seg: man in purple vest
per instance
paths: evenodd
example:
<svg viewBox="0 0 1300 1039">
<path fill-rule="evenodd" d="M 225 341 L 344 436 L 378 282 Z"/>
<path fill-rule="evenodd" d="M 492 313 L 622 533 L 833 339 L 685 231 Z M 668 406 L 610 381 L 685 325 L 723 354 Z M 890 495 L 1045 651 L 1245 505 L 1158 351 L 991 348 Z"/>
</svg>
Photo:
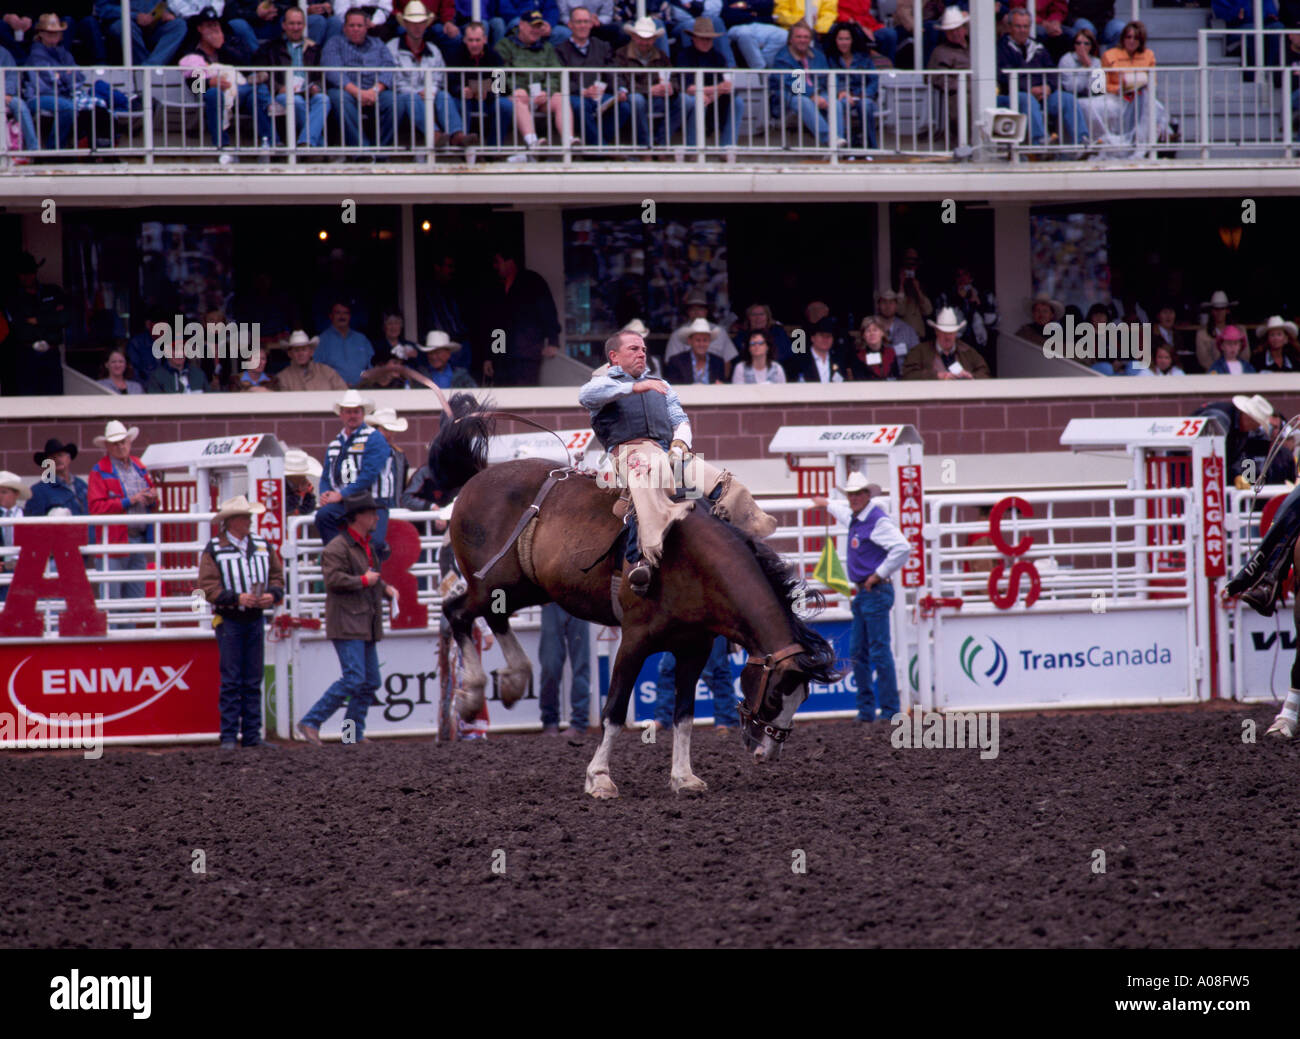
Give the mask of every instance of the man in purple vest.
<svg viewBox="0 0 1300 1039">
<path fill-rule="evenodd" d="M 895 598 L 892 576 L 907 563 L 911 546 L 890 517 L 878 506 L 870 505 L 871 499 L 882 494 L 880 486 L 868 483 L 862 473 L 852 473 L 842 489 L 849 503 L 814 497 L 814 504 L 828 510 L 837 522 L 849 530 L 848 575 L 857 590 L 852 601 L 853 619 L 850 650 L 857 693 L 859 723 L 879 720 L 887 722 L 901 710 L 890 640 L 890 614 Z"/>
</svg>

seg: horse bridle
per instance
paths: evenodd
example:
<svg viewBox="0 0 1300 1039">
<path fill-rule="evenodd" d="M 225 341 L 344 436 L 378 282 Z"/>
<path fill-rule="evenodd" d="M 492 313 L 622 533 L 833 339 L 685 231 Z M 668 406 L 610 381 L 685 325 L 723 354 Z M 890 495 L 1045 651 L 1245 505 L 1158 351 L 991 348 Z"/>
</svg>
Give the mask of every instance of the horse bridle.
<svg viewBox="0 0 1300 1039">
<path fill-rule="evenodd" d="M 759 679 L 754 707 L 750 708 L 748 698 L 738 706 L 742 722 L 753 738 L 757 739 L 763 735 L 770 736 L 774 742 L 781 743 L 790 735 L 792 728 L 784 728 L 760 721 L 756 716 L 756 712 L 763 702 L 767 689 L 777 665 L 806 651 L 804 647 L 796 642 L 760 657 L 751 653 L 743 667 L 762 667 L 762 672 Z"/>
</svg>

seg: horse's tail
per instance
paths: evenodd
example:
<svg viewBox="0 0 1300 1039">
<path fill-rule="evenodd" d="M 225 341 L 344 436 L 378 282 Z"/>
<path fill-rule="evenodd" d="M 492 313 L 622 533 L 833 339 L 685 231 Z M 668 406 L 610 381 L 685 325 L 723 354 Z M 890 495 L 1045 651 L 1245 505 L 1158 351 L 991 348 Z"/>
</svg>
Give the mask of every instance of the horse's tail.
<svg viewBox="0 0 1300 1039">
<path fill-rule="evenodd" d="M 451 500 L 475 474 L 487 467 L 489 438 L 493 435 L 495 423 L 490 400 L 479 401 L 470 393 L 456 393 L 450 399 L 451 418 L 445 417 L 429 447 L 428 464 L 429 479 L 424 489 L 439 492 L 440 501 Z M 432 498 L 432 493 L 421 496 Z"/>
</svg>

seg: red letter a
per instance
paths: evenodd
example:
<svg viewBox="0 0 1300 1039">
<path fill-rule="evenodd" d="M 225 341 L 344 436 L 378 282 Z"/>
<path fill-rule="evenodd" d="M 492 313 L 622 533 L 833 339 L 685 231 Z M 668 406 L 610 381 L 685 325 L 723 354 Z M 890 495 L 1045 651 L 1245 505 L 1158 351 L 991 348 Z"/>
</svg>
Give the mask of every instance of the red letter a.
<svg viewBox="0 0 1300 1039">
<path fill-rule="evenodd" d="M 87 543 L 87 527 L 52 525 L 21 525 L 13 527 L 15 544 L 21 549 L 12 582 L 0 616 L 0 637 L 39 638 L 44 634 L 44 625 L 36 610 L 37 600 L 41 598 L 60 598 L 67 604 L 58 622 L 59 634 L 64 637 L 102 636 L 108 632 L 106 614 L 96 608 L 92 589 L 86 574 L 84 561 L 78 549 Z M 44 577 L 47 562 L 54 560 L 57 577 Z"/>
</svg>

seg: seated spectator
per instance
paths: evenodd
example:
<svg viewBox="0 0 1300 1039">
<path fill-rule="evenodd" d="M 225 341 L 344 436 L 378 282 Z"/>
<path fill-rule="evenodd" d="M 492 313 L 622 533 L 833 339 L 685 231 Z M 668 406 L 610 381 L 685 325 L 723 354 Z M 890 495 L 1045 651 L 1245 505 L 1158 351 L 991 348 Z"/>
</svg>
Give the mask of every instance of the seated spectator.
<svg viewBox="0 0 1300 1039">
<path fill-rule="evenodd" d="M 631 107 L 634 145 L 664 145 L 677 131 L 684 121 L 693 123 L 694 97 L 682 95 L 667 70 L 673 66 L 668 53 L 655 44 L 664 36 L 664 30 L 656 25 L 653 19 L 646 17 L 624 25 L 623 29 L 632 39 L 613 54 L 613 64 L 620 68 L 658 70 L 654 73 L 618 75 L 617 82 L 619 97 L 626 96 Z"/>
<path fill-rule="evenodd" d="M 117 347 L 110 350 L 100 370 L 100 378 L 96 384 L 112 392 L 125 395 L 142 394 L 144 390 L 129 362 L 124 348 Z"/>
<path fill-rule="evenodd" d="M 1208 371 L 1220 355 L 1218 344 L 1220 333 L 1231 321 L 1231 308 L 1238 305 L 1238 301 L 1230 301 L 1223 290 L 1215 290 L 1209 301 L 1201 304 L 1201 309 L 1209 312 L 1203 319 L 1205 326 L 1197 331 L 1195 344 L 1197 361 L 1202 371 Z"/>
<path fill-rule="evenodd" d="M 581 137 L 587 146 L 619 143 L 619 135 L 632 119 L 632 103 L 626 90 L 619 91 L 608 75 L 601 73 L 580 72 L 570 76 L 569 103 L 572 117 L 582 128 Z M 555 50 L 562 65 L 569 68 L 608 68 L 613 62 L 613 46 L 591 34 L 596 20 L 585 6 L 578 5 L 571 8 L 569 24 L 570 38 L 556 45 Z M 624 137 L 620 143 L 629 143 Z"/>
<path fill-rule="evenodd" d="M 392 17 L 396 0 L 337 0 L 334 6 L 334 16 L 343 20 L 342 33 L 346 33 L 347 12 L 358 9 L 366 14 L 369 32 L 373 31 L 376 39 L 383 43 L 383 38 L 391 34 L 392 27 L 395 23 Z"/>
<path fill-rule="evenodd" d="M 0 519 L 22 518 L 25 514 L 22 502 L 31 497 L 32 492 L 17 474 L 7 471 L 0 471 Z M 6 524 L 0 527 L 0 549 L 4 550 L 0 557 L 0 573 L 12 573 L 16 568 L 16 553 L 12 554 L 14 542 L 14 528 Z M 8 587 L 0 584 L 0 601 L 3 601 L 8 591 Z"/>
<path fill-rule="evenodd" d="M 401 315 L 395 312 L 387 312 L 384 318 L 384 337 L 374 354 L 374 367 L 363 373 L 360 381 L 362 388 L 401 389 L 419 388 L 424 386 L 412 373 L 431 379 L 432 373 L 423 355 L 415 343 L 405 339 L 403 332 L 404 321 Z"/>
<path fill-rule="evenodd" d="M 380 147 L 388 147 L 393 143 L 395 114 L 392 69 L 397 65 L 391 52 L 378 38 L 367 35 L 370 23 L 365 10 L 355 6 L 345 13 L 342 34 L 329 40 L 322 49 L 321 65 L 327 68 L 359 69 L 355 72 L 326 72 L 327 92 L 333 111 L 338 113 L 342 123 L 344 143 L 349 147 L 374 147 L 376 138 Z M 376 137 L 372 138 L 363 131 L 363 122 L 372 124 L 377 121 Z"/>
<path fill-rule="evenodd" d="M 894 60 L 900 68 L 912 68 L 914 63 L 913 40 L 915 28 L 913 21 L 914 9 L 910 0 L 898 0 L 893 16 L 893 27 L 897 35 L 897 45 Z M 923 65 L 925 55 L 937 41 L 935 26 L 941 17 L 945 5 L 944 0 L 924 0 L 922 8 L 923 23 L 922 27 Z"/>
<path fill-rule="evenodd" d="M 1030 75 L 1027 70 L 1054 70 L 1055 64 L 1045 46 L 1030 38 L 1030 16 L 1024 9 L 1012 9 L 1008 19 L 1010 31 L 998 39 L 997 48 L 999 106 L 1011 107 L 1009 70 L 1017 70 L 1023 73 L 1017 77 L 1018 102 L 1016 110 L 1028 114 L 1031 143 L 1036 146 L 1048 143 L 1047 120 L 1049 116 L 1057 120 L 1061 128 L 1061 141 L 1066 144 L 1088 144 L 1086 128 L 1079 126 L 1077 106 L 1073 94 L 1055 88 L 1059 81 L 1055 75 Z"/>
<path fill-rule="evenodd" d="M 1257 337 L 1261 345 L 1257 355 L 1256 366 L 1259 371 L 1269 372 L 1300 371 L 1300 344 L 1297 340 L 1297 327 L 1295 323 L 1283 320 L 1279 315 L 1270 316 L 1266 324 L 1257 328 Z"/>
<path fill-rule="evenodd" d="M 239 66 L 247 66 L 252 56 L 242 45 L 228 40 L 220 20 L 211 8 L 206 8 L 194 21 L 199 39 L 194 50 L 182 57 L 178 64 L 183 68 L 192 69 L 194 77 L 206 83 L 204 94 L 205 121 L 214 146 L 221 152 L 219 160 L 222 164 L 236 163 L 239 159 L 227 150 L 231 144 L 229 129 L 235 118 L 236 110 L 253 118 L 253 141 L 259 141 L 263 135 L 272 133 L 266 113 L 270 93 L 265 84 L 253 84 L 239 70 Z"/>
<path fill-rule="evenodd" d="M 885 322 L 887 335 L 891 346 L 901 362 L 911 348 L 917 345 L 920 339 L 914 327 L 898 315 L 899 305 L 903 298 L 902 294 L 891 289 L 886 289 L 875 294 L 877 315 Z"/>
<path fill-rule="evenodd" d="M 1177 358 L 1180 346 L 1180 338 L 1176 328 L 1178 313 L 1176 308 L 1170 304 L 1165 304 L 1159 308 L 1155 325 L 1153 327 L 1153 334 L 1158 342 L 1162 342 L 1169 346 Z"/>
<path fill-rule="evenodd" d="M 474 388 L 476 383 L 465 368 L 452 368 L 450 361 L 452 354 L 462 349 L 462 344 L 453 341 L 445 331 L 435 330 L 428 333 L 425 343 L 419 348 L 425 353 L 429 370 L 426 374 L 442 389 L 455 389 Z"/>
<path fill-rule="evenodd" d="M 179 51 L 186 37 L 188 28 L 186 22 L 157 0 L 130 0 L 132 64 L 139 66 L 165 66 L 171 63 Z M 120 0 L 94 0 L 94 13 L 103 26 L 106 36 L 120 42 L 123 38 Z"/>
<path fill-rule="evenodd" d="M 1154 52 L 1146 46 L 1147 33 L 1142 21 L 1127 23 L 1122 33 L 1120 46 L 1109 49 L 1102 56 L 1102 65 L 1107 71 L 1105 97 L 1107 130 L 1106 143 L 1125 147 L 1135 146 L 1130 158 L 1141 159 L 1147 157 L 1153 140 L 1149 106 L 1153 103 L 1156 140 L 1167 136 L 1168 124 L 1165 106 L 1157 100 L 1150 88 L 1150 71 L 1156 64 Z"/>
<path fill-rule="evenodd" d="M 687 321 L 670 334 L 664 352 L 664 362 L 690 349 L 688 338 L 690 326 L 697 320 L 707 320 L 709 316 L 708 296 L 704 290 L 697 287 L 689 291 L 684 300 Z M 739 355 L 735 345 L 719 325 L 710 321 L 709 326 L 712 331 L 712 337 L 709 350 L 719 356 L 729 365 L 733 364 Z"/>
<path fill-rule="evenodd" d="M 943 308 L 937 316 L 937 321 L 927 322 L 935 331 L 934 340 L 923 342 L 909 352 L 903 370 L 903 380 L 937 379 L 941 380 L 990 378 L 988 365 L 977 351 L 959 342 L 958 337 L 964 324 L 952 308 Z"/>
<path fill-rule="evenodd" d="M 9 118 L 17 122 L 20 130 L 22 149 L 28 151 L 35 151 L 39 146 L 37 132 L 31 111 L 22 96 L 22 74 L 17 72 L 8 72 L 3 70 L 16 68 L 16 62 L 9 50 L 0 47 L 0 94 L 3 94 L 3 108 Z M 31 161 L 25 157 L 18 157 L 12 160 L 17 164 L 26 164 Z"/>
<path fill-rule="evenodd" d="M 434 101 L 433 110 L 437 129 L 433 136 L 433 144 L 437 147 L 449 142 L 453 147 L 472 147 L 478 143 L 478 135 L 464 133 L 459 100 L 446 90 L 446 65 L 440 50 L 426 39 L 426 30 L 433 22 L 433 17 L 420 0 L 410 0 L 403 13 L 398 13 L 395 18 L 404 31 L 387 45 L 397 67 L 402 70 L 394 74 L 393 79 L 396 92 L 396 107 L 398 126 L 409 121 L 426 144 L 428 140 L 425 111 L 426 81 L 430 81 Z M 419 142 L 413 138 L 410 144 L 414 146 Z"/>
<path fill-rule="evenodd" d="M 488 43 L 488 29 L 480 22 L 469 21 L 461 27 L 461 34 L 455 50 L 449 55 L 448 92 L 464 106 L 467 124 L 479 137 L 498 148 L 510 134 L 514 119 L 514 102 L 508 94 L 492 91 L 492 76 L 484 72 L 504 65 L 499 55 Z M 512 162 L 527 161 L 530 157 L 526 151 L 508 158 Z"/>
<path fill-rule="evenodd" d="M 567 25 L 572 32 L 571 20 L 572 12 L 578 7 L 584 7 L 594 19 L 591 35 L 609 44 L 612 51 L 622 47 L 626 41 L 623 32 L 620 19 L 616 17 L 615 0 L 591 0 L 585 3 L 578 0 L 557 0 L 557 8 L 559 12 L 559 24 Z"/>
<path fill-rule="evenodd" d="M 678 77 L 677 86 L 682 99 L 681 114 L 685 124 L 685 140 L 688 147 L 696 146 L 696 121 L 693 117 L 696 105 L 706 106 L 705 127 L 717 130 L 717 145 L 727 148 L 735 147 L 738 126 L 744 118 L 744 98 L 733 90 L 732 76 L 722 70 L 729 67 L 724 55 L 715 48 L 715 42 L 723 38 L 709 19 L 701 18 L 685 31 L 691 43 L 677 50 L 675 66 L 682 69 L 712 69 L 717 71 L 704 74 L 702 90 L 698 91 L 693 73 L 683 73 Z M 674 103 L 671 108 L 676 111 L 679 107 Z"/>
<path fill-rule="evenodd" d="M 724 0 L 669 0 L 660 10 L 666 9 L 666 18 L 678 49 L 688 49 L 690 32 L 707 27 L 718 41 L 718 49 L 723 58 L 723 65 L 730 68 L 736 66 L 730 42 L 727 36 L 727 27 L 720 15 Z M 651 4 L 646 5 L 647 14 L 651 12 Z"/>
<path fill-rule="evenodd" d="M 565 100 L 559 93 L 562 79 L 557 71 L 537 71 L 558 69 L 561 61 L 547 38 L 547 22 L 540 11 L 532 10 L 496 47 L 504 68 L 531 70 L 512 79 L 515 125 L 530 150 L 539 147 L 539 138 L 535 126 L 533 112 L 550 113 L 560 134 L 564 135 L 563 109 Z M 570 134 L 566 137 L 569 145 L 578 144 L 578 139 Z"/>
<path fill-rule="evenodd" d="M 869 52 L 879 53 L 892 65 L 897 49 L 897 34 L 893 28 L 887 26 L 875 16 L 872 10 L 873 5 L 872 0 L 838 0 L 836 7 L 836 17 L 841 22 L 853 23 L 861 29 L 866 40 Z"/>
<path fill-rule="evenodd" d="M 286 449 L 284 459 L 285 503 L 285 517 L 314 515 L 317 507 L 316 488 L 323 470 L 321 463 L 300 449 Z"/>
<path fill-rule="evenodd" d="M 259 348 L 251 359 L 253 363 L 252 367 L 246 368 L 237 363 L 233 367 L 229 381 L 229 389 L 236 392 L 274 392 L 277 388 L 277 377 L 266 374 L 266 369 L 269 358 L 269 351 L 265 348 Z"/>
<path fill-rule="evenodd" d="M 1257 371 L 1250 362 L 1240 357 L 1246 346 L 1245 332 L 1238 326 L 1229 324 L 1219 334 L 1217 343 L 1221 356 L 1206 370 L 1212 374 L 1253 374 Z"/>
<path fill-rule="evenodd" d="M 318 337 L 308 338 L 304 331 L 296 330 L 291 335 L 286 345 L 290 361 L 288 366 L 277 373 L 277 389 L 286 392 L 320 391 L 325 390 L 343 392 L 348 388 L 344 380 L 334 368 L 313 360 L 313 355 L 319 341 Z"/>
<path fill-rule="evenodd" d="M 201 393 L 211 390 L 210 380 L 197 362 L 187 362 L 185 357 L 182 343 L 177 342 L 166 348 L 166 360 L 151 373 L 145 389 L 146 393 Z"/>
<path fill-rule="evenodd" d="M 739 348 L 747 349 L 747 337 L 750 332 L 756 330 L 766 330 L 775 349 L 774 358 L 781 363 L 793 356 L 791 340 L 783 327 L 774 323 L 771 308 L 766 304 L 754 303 L 747 308 L 745 321 L 740 325 L 740 330 L 733 338 L 733 343 Z"/>
<path fill-rule="evenodd" d="M 938 295 L 934 304 L 940 308 L 951 307 L 968 323 L 962 337 L 964 341 L 981 352 L 993 367 L 992 351 L 988 331 L 989 325 L 997 325 L 997 305 L 992 293 L 981 293 L 975 285 L 972 272 L 966 267 L 957 267 L 954 272 L 953 288 Z"/>
<path fill-rule="evenodd" d="M 0 311 L 0 326 L 7 314 L 8 332 L 0 350 L 0 391 L 6 396 L 32 396 L 61 395 L 63 391 L 63 368 L 59 348 L 64 342 L 64 331 L 68 326 L 71 315 L 65 307 L 64 293 L 57 284 L 37 282 L 37 272 L 45 261 L 37 262 L 30 253 L 20 252 L 17 261 L 17 284 L 7 293 Z"/>
<path fill-rule="evenodd" d="M 671 385 L 698 384 L 714 384 L 726 381 L 726 365 L 722 358 L 710 351 L 712 333 L 708 321 L 699 318 L 688 329 L 689 353 L 678 354 L 672 360 L 665 363 L 664 374 Z"/>
<path fill-rule="evenodd" d="M 72 475 L 71 465 L 78 453 L 78 445 L 51 438 L 46 441 L 44 449 L 32 455 L 39 472 L 39 478 L 33 485 L 32 496 L 25 509 L 25 515 L 30 517 L 50 515 L 53 509 L 66 509 L 68 515 L 89 515 L 87 480 Z"/>
<path fill-rule="evenodd" d="M 1097 39 L 1090 29 L 1076 29 L 1071 39 L 1072 49 L 1061 57 L 1057 67 L 1062 70 L 1058 88 L 1073 95 L 1080 118 L 1090 140 L 1105 140 L 1107 124 L 1107 103 L 1104 95 L 1097 95 L 1092 92 L 1094 74 L 1092 70 L 1101 68 Z"/>
<path fill-rule="evenodd" d="M 1065 28 L 1068 23 L 1068 0 L 1037 0 L 1035 21 L 1037 39 L 1047 49 L 1053 65 L 1058 64 L 1061 58 L 1070 51 L 1072 36 Z M 1013 0 L 1013 6 L 1025 6 L 1024 2 L 1018 3 Z"/>
<path fill-rule="evenodd" d="M 850 22 L 837 22 L 826 37 L 826 49 L 830 65 L 837 73 L 837 98 L 846 111 L 846 135 L 852 148 L 877 148 L 876 108 L 879 86 L 875 63 L 869 52 L 866 38 L 859 26 Z"/>
<path fill-rule="evenodd" d="M 728 42 L 740 54 L 749 69 L 770 68 L 788 41 L 788 32 L 773 21 L 774 0 L 722 0 L 721 18 L 726 30 Z"/>
<path fill-rule="evenodd" d="M 785 370 L 773 358 L 774 351 L 770 335 L 766 330 L 757 330 L 748 334 L 747 341 L 748 349 L 747 360 L 737 363 L 732 375 L 733 384 L 782 383 L 787 382 Z"/>
<path fill-rule="evenodd" d="M 1045 327 L 1051 323 L 1062 321 L 1065 311 L 1065 306 L 1061 301 L 1054 299 L 1047 293 L 1040 293 L 1025 303 L 1030 315 L 1030 321 L 1020 327 L 1016 332 L 1017 336 L 1037 345 L 1043 345 L 1050 331 Z M 1092 310 L 1087 320 L 1092 320 Z"/>
<path fill-rule="evenodd" d="M 506 36 L 523 20 L 536 22 L 540 17 L 541 24 L 537 25 L 540 37 L 556 47 L 570 36 L 570 30 L 564 23 L 556 0 L 498 0 L 498 13 L 503 23 Z"/>
<path fill-rule="evenodd" d="M 374 357 L 375 363 L 383 363 L 393 356 L 401 361 L 414 360 L 420 357 L 416 344 L 404 337 L 404 318 L 398 311 L 390 310 L 383 314 L 383 337 L 376 346 Z"/>
<path fill-rule="evenodd" d="M 1102 46 L 1109 48 L 1118 43 L 1124 27 L 1124 21 L 1115 17 L 1115 0 L 1069 0 L 1066 18 L 1067 32 L 1076 36 L 1081 31 L 1086 30 L 1092 34 L 1094 41 L 1100 39 Z"/>
<path fill-rule="evenodd" d="M 803 77 L 788 75 L 768 77 L 772 116 L 782 121 L 792 113 L 796 116 L 798 126 L 812 132 L 819 147 L 824 147 L 831 143 L 829 120 L 821 113 L 830 111 L 831 99 L 826 96 L 828 61 L 814 43 L 812 30 L 801 21 L 789 28 L 787 46 L 777 57 L 772 67 L 779 70 L 802 71 Z M 847 134 L 850 123 L 850 107 L 847 102 L 838 101 L 835 146 L 841 148 L 847 147 Z"/>
<path fill-rule="evenodd" d="M 1159 341 L 1154 344 L 1152 364 L 1149 370 L 1153 376 L 1180 376 L 1185 375 L 1184 369 L 1177 366 L 1175 352 L 1171 346 L 1163 341 Z"/>
<path fill-rule="evenodd" d="M 341 300 L 332 305 L 330 314 L 331 326 L 320 335 L 315 354 L 317 362 L 327 365 L 334 369 L 349 387 L 355 388 L 359 384 L 362 374 L 370 367 L 374 354 L 373 346 L 366 337 L 351 327 L 351 311 L 348 305 Z"/>
<path fill-rule="evenodd" d="M 322 147 L 325 142 L 325 134 L 331 103 L 325 91 L 322 74 L 293 73 L 291 95 L 288 89 L 288 76 L 273 76 L 266 93 L 266 120 L 275 141 L 275 122 L 272 116 L 271 104 L 287 108 L 289 96 L 293 98 L 295 124 L 298 131 L 296 141 L 298 147 Z M 285 9 L 282 19 L 282 35 L 265 43 L 255 56 L 262 66 L 277 69 L 318 69 L 321 63 L 321 44 L 306 36 L 308 23 L 299 7 L 291 6 Z"/>
<path fill-rule="evenodd" d="M 936 29 L 943 34 L 944 39 L 934 47 L 927 62 L 926 68 L 933 70 L 969 70 L 971 66 L 969 42 L 969 14 L 953 5 L 945 9 Z M 935 87 L 943 96 L 943 103 L 950 137 L 955 144 L 959 122 L 958 99 L 958 75 L 945 75 L 935 83 Z"/>
<path fill-rule="evenodd" d="M 882 316 L 872 315 L 863 319 L 860 326 L 861 338 L 848 365 L 847 377 L 852 381 L 896 381 L 899 376 L 899 360 L 889 341 L 888 327 Z"/>
<path fill-rule="evenodd" d="M 51 124 L 44 145 L 46 149 L 64 148 L 71 144 L 79 110 L 87 105 L 78 99 L 85 96 L 86 77 L 81 71 L 47 71 L 26 75 L 24 82 L 25 93 L 32 118 L 38 122 L 43 112 L 51 117 Z M 55 14 L 44 14 L 38 19 L 36 36 L 26 61 L 29 68 L 46 68 L 77 65 L 76 61 L 61 41 L 67 26 Z"/>
<path fill-rule="evenodd" d="M 477 24 L 482 25 L 486 33 L 487 45 L 494 50 L 497 44 L 506 34 L 505 23 L 500 14 L 500 0 L 482 0 Z M 474 19 L 472 0 L 454 0 L 456 24 L 462 29 L 461 41 L 464 41 L 464 30 Z M 449 59 L 448 62 L 451 67 L 457 67 L 457 63 Z"/>
<path fill-rule="evenodd" d="M 788 381 L 799 382 L 837 383 L 844 381 L 844 366 L 834 352 L 835 332 L 833 319 L 824 317 L 808 327 L 809 349 L 792 357 L 784 363 Z"/>
</svg>

